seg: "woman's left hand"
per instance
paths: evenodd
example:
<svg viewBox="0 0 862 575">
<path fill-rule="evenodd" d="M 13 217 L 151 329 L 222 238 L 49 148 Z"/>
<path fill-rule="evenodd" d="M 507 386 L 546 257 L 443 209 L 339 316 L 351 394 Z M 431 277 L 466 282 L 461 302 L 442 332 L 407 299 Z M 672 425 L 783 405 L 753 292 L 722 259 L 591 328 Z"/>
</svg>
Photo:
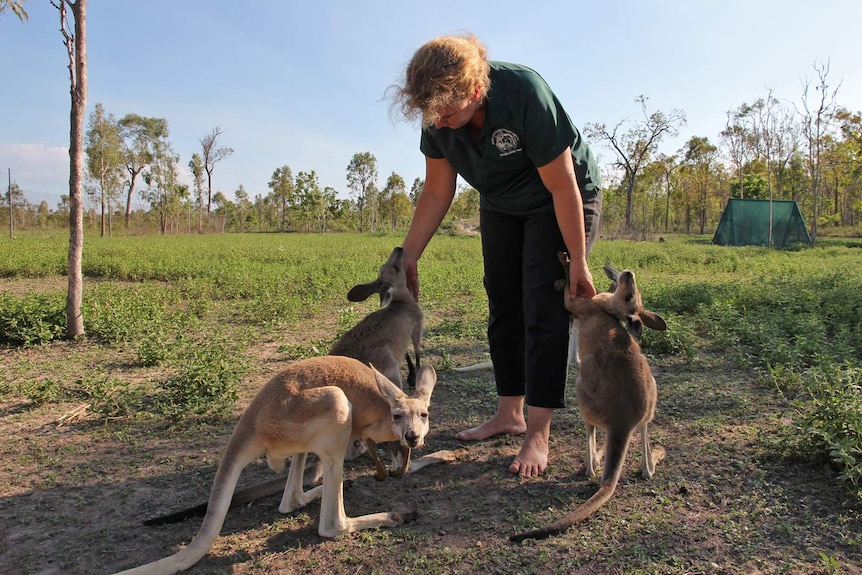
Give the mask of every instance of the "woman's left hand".
<svg viewBox="0 0 862 575">
<path fill-rule="evenodd" d="M 590 298 L 597 294 L 594 286 L 593 279 L 585 258 L 571 260 L 569 267 L 570 292 L 573 297 L 579 297 Z"/>
</svg>

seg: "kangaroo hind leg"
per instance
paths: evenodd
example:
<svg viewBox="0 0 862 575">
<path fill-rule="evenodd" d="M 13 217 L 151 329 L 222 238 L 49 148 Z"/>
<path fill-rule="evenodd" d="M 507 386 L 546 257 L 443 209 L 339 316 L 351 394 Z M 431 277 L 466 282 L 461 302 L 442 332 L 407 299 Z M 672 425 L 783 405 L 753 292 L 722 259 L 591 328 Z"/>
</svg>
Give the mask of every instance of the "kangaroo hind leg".
<svg viewBox="0 0 862 575">
<path fill-rule="evenodd" d="M 307 455 L 306 453 L 298 453 L 293 456 L 289 470 L 282 499 L 279 508 L 279 512 L 285 514 L 290 513 L 306 505 L 312 501 L 320 497 L 322 492 L 321 486 L 317 486 L 307 491 L 303 491 L 305 462 Z"/>
<path fill-rule="evenodd" d="M 666 452 L 662 446 L 651 447 L 648 434 L 648 423 L 643 423 L 641 426 L 642 447 L 641 470 L 642 476 L 647 479 L 651 478 L 654 474 L 656 465 L 664 459 Z"/>
</svg>

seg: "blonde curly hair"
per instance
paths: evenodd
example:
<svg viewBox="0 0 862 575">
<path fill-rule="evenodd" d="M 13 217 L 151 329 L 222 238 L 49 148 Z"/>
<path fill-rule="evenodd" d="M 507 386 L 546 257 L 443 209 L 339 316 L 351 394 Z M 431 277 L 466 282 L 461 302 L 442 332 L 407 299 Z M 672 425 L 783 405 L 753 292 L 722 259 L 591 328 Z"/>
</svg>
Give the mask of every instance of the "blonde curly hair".
<svg viewBox="0 0 862 575">
<path fill-rule="evenodd" d="M 416 51 L 406 68 L 403 84 L 391 86 L 389 90 L 393 109 L 397 107 L 406 119 L 413 120 L 421 117 L 423 127 L 434 125 L 440 118 L 440 110 L 472 97 L 477 93 L 480 101 L 486 99 L 490 84 L 490 67 L 486 58 L 487 48 L 473 35 L 440 36 L 426 43 Z"/>
</svg>

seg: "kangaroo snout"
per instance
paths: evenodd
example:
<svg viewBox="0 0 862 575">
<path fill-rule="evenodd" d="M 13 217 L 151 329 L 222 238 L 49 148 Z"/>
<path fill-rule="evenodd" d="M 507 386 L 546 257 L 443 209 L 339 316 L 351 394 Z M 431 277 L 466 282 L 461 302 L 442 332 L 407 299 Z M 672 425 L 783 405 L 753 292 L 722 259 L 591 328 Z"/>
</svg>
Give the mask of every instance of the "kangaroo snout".
<svg viewBox="0 0 862 575">
<path fill-rule="evenodd" d="M 425 438 L 429 430 L 429 423 L 428 404 L 423 400 L 404 396 L 403 403 L 399 409 L 392 414 L 392 430 L 393 438 L 397 438 L 403 448 L 423 448 Z M 429 378 L 431 370 L 423 368 L 422 372 L 423 386 L 426 381 L 432 383 L 437 374 Z"/>
<path fill-rule="evenodd" d="M 404 435 L 404 440 L 408 447 L 415 448 L 420 447 L 420 442 L 422 438 L 414 431 L 407 431 Z"/>
</svg>

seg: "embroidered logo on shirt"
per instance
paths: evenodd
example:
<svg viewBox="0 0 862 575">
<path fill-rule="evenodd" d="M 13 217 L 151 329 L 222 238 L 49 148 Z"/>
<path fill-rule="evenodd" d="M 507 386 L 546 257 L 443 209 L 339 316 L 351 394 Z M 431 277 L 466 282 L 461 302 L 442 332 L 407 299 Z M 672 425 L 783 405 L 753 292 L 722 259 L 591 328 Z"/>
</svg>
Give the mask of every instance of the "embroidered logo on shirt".
<svg viewBox="0 0 862 575">
<path fill-rule="evenodd" d="M 510 155 L 521 151 L 519 136 L 515 133 L 507 129 L 501 128 L 496 130 L 492 133 L 491 140 L 492 144 L 499 150 L 501 157 Z"/>
</svg>

